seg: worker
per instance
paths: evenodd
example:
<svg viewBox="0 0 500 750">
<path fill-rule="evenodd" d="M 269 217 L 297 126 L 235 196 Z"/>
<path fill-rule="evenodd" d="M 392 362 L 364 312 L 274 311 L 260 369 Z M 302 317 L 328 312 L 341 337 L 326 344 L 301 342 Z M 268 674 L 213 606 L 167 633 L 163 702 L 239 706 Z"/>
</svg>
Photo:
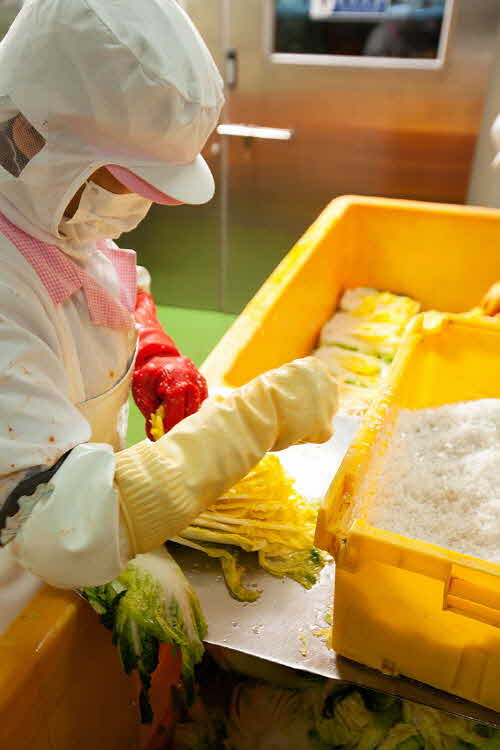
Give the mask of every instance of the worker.
<svg viewBox="0 0 500 750">
<path fill-rule="evenodd" d="M 137 226 L 154 202 L 170 206 L 206 203 L 215 192 L 212 176 L 200 153 L 218 120 L 223 102 L 223 85 L 212 58 L 190 19 L 173 0 L 30 0 L 23 7 L 0 46 L 0 243 L 2 259 L 0 286 L 0 633 L 11 622 L 44 581 L 61 588 L 91 587 L 113 580 L 135 555 L 153 550 L 187 526 L 200 512 L 249 471 L 266 452 L 303 441 L 322 442 L 330 436 L 337 388 L 322 364 L 308 357 L 260 376 L 222 401 L 208 399 L 205 379 L 161 328 L 149 290 L 147 273 L 136 267 L 135 253 L 113 243 L 119 236 Z M 131 381 L 150 433 L 150 417 L 163 405 L 165 437 L 123 449 Z"/>
</svg>

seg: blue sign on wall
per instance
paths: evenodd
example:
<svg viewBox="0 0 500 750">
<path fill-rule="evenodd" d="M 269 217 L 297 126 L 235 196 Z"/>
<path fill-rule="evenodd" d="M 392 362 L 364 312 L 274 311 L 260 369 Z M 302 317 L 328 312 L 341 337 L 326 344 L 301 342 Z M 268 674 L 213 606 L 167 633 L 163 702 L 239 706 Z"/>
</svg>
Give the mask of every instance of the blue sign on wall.
<svg viewBox="0 0 500 750">
<path fill-rule="evenodd" d="M 384 13 L 390 6 L 390 0 L 335 0 L 333 8 L 333 13 L 360 13 L 364 12 L 371 13 Z"/>
</svg>

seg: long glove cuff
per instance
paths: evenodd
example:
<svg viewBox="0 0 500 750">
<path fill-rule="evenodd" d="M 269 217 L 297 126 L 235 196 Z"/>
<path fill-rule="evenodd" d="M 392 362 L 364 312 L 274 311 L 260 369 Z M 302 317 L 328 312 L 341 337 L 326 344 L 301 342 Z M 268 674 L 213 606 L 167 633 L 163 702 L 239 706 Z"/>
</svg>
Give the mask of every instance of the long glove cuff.
<svg viewBox="0 0 500 750">
<path fill-rule="evenodd" d="M 119 491 L 122 513 L 127 526 L 132 556 L 150 551 L 164 543 L 168 537 L 178 532 L 180 519 L 181 526 L 185 525 L 182 519 L 187 518 L 186 525 L 193 517 L 191 496 L 185 496 L 185 476 L 156 446 L 144 440 L 137 445 L 116 455 L 115 483 Z"/>
<path fill-rule="evenodd" d="M 166 356 L 180 356 L 180 353 L 171 337 L 164 331 L 163 327 L 158 318 L 155 304 L 152 295 L 148 292 L 142 290 L 138 292 L 135 309 L 135 319 L 139 335 L 139 344 L 135 368 L 138 369 L 153 357 L 161 355 Z"/>
</svg>

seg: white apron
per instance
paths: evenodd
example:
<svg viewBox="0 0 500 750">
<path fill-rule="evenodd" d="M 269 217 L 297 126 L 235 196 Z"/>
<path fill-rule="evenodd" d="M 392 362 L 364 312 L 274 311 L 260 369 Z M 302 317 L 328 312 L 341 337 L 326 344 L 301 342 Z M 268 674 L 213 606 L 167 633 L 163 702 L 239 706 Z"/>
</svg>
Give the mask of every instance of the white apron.
<svg viewBox="0 0 500 750">
<path fill-rule="evenodd" d="M 126 373 L 116 385 L 101 395 L 77 405 L 79 410 L 92 427 L 92 442 L 110 444 L 116 452 L 124 448 L 128 417 L 128 403 L 135 360 L 134 356 Z M 0 549 L 0 635 L 9 626 L 44 583 L 39 578 L 20 566 L 8 546 Z"/>
</svg>

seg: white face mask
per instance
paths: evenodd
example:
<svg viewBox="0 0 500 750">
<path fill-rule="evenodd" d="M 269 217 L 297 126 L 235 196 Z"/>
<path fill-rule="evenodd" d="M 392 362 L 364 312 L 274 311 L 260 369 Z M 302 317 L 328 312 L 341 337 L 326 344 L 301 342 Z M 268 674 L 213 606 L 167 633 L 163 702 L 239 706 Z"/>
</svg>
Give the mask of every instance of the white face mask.
<svg viewBox="0 0 500 750">
<path fill-rule="evenodd" d="M 70 249 L 77 250 L 92 246 L 97 240 L 108 239 L 117 239 L 121 234 L 133 230 L 146 216 L 151 206 L 152 202 L 134 193 L 126 194 L 115 194 L 108 191 L 89 180 L 85 186 L 81 196 L 79 206 L 75 214 L 71 219 L 63 218 L 59 227 L 60 234 L 64 237 Z"/>
</svg>

